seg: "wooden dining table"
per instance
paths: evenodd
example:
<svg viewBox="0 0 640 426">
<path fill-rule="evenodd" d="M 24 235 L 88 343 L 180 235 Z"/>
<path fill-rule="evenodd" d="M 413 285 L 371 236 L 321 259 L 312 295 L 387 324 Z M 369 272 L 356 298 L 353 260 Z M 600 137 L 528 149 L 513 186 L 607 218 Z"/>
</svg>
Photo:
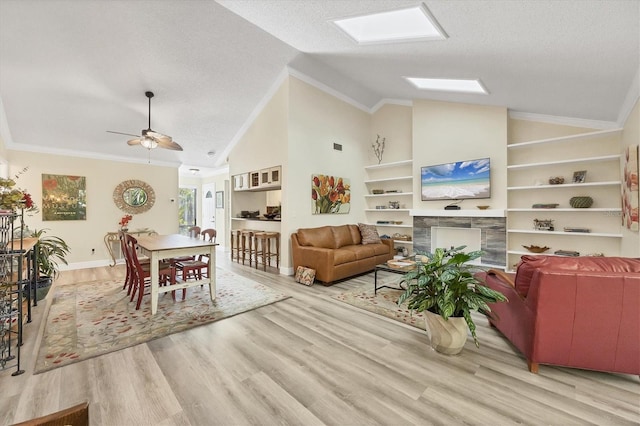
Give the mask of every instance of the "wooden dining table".
<svg viewBox="0 0 640 426">
<path fill-rule="evenodd" d="M 158 303 L 159 294 L 194 286 L 207 284 L 209 285 L 211 301 L 214 301 L 216 297 L 216 249 L 217 243 L 210 242 L 200 239 L 178 234 L 173 234 L 169 235 L 147 235 L 138 237 L 137 241 L 142 253 L 146 255 L 150 258 L 151 301 L 152 315 L 156 314 Z M 191 255 L 196 256 L 201 254 L 208 256 L 210 260 L 208 263 L 208 272 L 205 278 L 197 280 L 184 281 L 171 285 L 159 287 L 159 260 Z"/>
</svg>

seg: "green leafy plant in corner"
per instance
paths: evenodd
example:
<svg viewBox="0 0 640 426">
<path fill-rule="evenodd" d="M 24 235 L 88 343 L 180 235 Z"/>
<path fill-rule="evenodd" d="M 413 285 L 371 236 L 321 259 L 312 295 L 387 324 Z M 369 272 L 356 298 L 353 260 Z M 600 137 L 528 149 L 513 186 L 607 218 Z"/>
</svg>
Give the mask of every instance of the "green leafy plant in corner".
<svg viewBox="0 0 640 426">
<path fill-rule="evenodd" d="M 422 254 L 422 261 L 417 261 L 415 269 L 405 274 L 401 282 L 406 285 L 406 291 L 399 297 L 398 306 L 407 301 L 408 309 L 418 312 L 429 311 L 441 316 L 446 320 L 450 317 L 463 317 L 473 337 L 475 344 L 479 346 L 476 334 L 476 327 L 471 315 L 471 311 L 476 311 L 488 316 L 492 314 L 488 303 L 507 301 L 506 297 L 501 293 L 483 285 L 474 275 L 478 270 L 468 263 L 482 256 L 482 251 L 463 252 L 466 245 L 449 249 L 437 248 L 434 253 Z"/>
<path fill-rule="evenodd" d="M 68 264 L 66 257 L 69 253 L 70 249 L 67 243 L 59 237 L 55 236 L 45 236 L 47 229 L 34 230 L 31 236 L 38 238 L 38 243 L 36 244 L 38 276 L 41 277 L 46 276 L 55 279 L 59 273 L 59 263 Z"/>
</svg>

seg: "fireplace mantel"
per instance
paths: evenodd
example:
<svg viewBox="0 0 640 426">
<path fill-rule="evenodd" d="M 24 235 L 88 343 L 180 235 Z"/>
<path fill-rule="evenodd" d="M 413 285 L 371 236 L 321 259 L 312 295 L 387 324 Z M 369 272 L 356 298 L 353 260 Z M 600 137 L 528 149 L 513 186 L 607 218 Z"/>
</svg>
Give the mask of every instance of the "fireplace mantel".
<svg viewBox="0 0 640 426">
<path fill-rule="evenodd" d="M 430 209 L 428 210 L 412 209 L 409 212 L 410 216 L 439 217 L 506 217 L 506 210 L 502 209 L 490 209 L 482 210 L 478 209 L 474 210 L 469 209 L 465 210 L 443 210 L 445 209 L 438 210 Z"/>
</svg>

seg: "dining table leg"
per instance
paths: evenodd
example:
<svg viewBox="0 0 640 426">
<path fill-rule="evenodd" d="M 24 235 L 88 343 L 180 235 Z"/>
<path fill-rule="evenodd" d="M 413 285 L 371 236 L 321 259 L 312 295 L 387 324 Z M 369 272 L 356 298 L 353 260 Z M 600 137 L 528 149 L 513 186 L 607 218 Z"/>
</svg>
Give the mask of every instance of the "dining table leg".
<svg viewBox="0 0 640 426">
<path fill-rule="evenodd" d="M 210 293 L 211 300 L 215 302 L 216 296 L 216 246 L 211 246 L 210 249 L 208 267 L 208 273 Z"/>
<path fill-rule="evenodd" d="M 150 276 L 151 294 L 151 312 L 153 316 L 157 312 L 159 293 L 159 252 L 153 250 L 151 253 L 150 267 L 151 266 Z"/>
</svg>

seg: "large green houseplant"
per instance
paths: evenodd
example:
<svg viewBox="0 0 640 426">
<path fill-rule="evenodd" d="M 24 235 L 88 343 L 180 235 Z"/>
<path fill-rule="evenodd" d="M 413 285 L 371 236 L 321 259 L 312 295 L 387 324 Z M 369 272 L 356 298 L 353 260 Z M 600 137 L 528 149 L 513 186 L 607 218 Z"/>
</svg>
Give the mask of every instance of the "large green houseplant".
<svg viewBox="0 0 640 426">
<path fill-rule="evenodd" d="M 55 236 L 49 236 L 45 235 L 47 229 L 42 229 L 32 231 L 31 236 L 39 239 L 35 247 L 37 257 L 36 261 L 37 273 L 37 301 L 45 297 L 53 281 L 59 275 L 59 263 L 68 264 L 66 257 L 69 253 L 70 249 L 68 245 L 62 238 Z"/>
<path fill-rule="evenodd" d="M 399 305 L 406 301 L 410 310 L 424 313 L 427 317 L 427 327 L 434 349 L 444 353 L 459 353 L 466 340 L 466 327 L 470 330 L 476 346 L 479 346 L 475 324 L 471 315 L 472 310 L 487 315 L 492 315 L 488 303 L 507 301 L 504 295 L 483 285 L 474 275 L 477 270 L 470 262 L 481 257 L 482 251 L 463 252 L 466 245 L 449 249 L 437 248 L 434 253 L 419 256 L 415 269 L 405 274 L 401 282 L 406 285 L 406 290 L 397 301 Z M 457 337 L 459 347 L 445 348 L 447 339 L 456 339 L 452 337 L 435 337 L 435 343 L 433 333 L 444 327 L 449 328 L 448 322 L 458 319 L 457 333 L 461 332 L 465 334 Z"/>
</svg>

